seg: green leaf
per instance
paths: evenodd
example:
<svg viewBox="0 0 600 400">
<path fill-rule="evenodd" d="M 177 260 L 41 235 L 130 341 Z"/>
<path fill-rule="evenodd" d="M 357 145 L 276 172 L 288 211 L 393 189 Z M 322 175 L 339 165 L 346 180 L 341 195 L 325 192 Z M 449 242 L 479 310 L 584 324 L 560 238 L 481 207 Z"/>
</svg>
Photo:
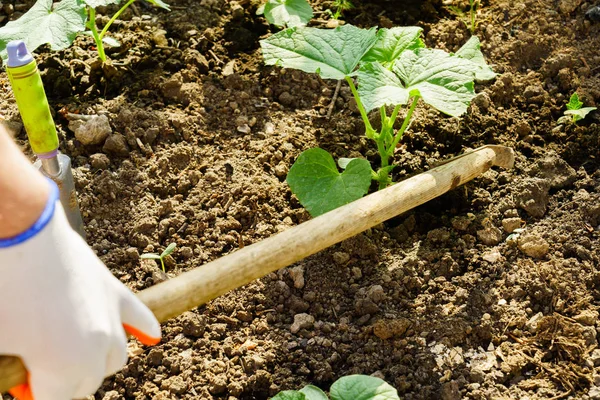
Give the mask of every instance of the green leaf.
<svg viewBox="0 0 600 400">
<path fill-rule="evenodd" d="M 583 119 L 587 116 L 588 113 L 597 109 L 596 107 L 582 107 L 584 108 L 566 110 L 564 113 L 566 115 L 572 115 L 573 117 L 573 122 L 576 122 Z"/>
<path fill-rule="evenodd" d="M 308 385 L 303 388 L 299 391 L 305 395 L 306 400 L 328 400 L 328 398 L 326 394 L 319 388 L 315 386 L 311 385 Z"/>
<path fill-rule="evenodd" d="M 176 243 L 171 243 L 161 254 L 160 256 L 161 258 L 166 257 L 166 256 L 171 254 L 174 250 L 176 246 Z"/>
<path fill-rule="evenodd" d="M 305 0 L 268 0 L 264 8 L 264 15 L 268 22 L 279 27 L 292 27 L 305 25 L 313 16 L 313 11 L 309 3 Z"/>
<path fill-rule="evenodd" d="M 408 49 L 414 50 L 414 49 L 426 47 L 420 37 L 423 28 L 417 27 L 395 27 L 390 29 L 380 29 L 378 33 L 378 39 L 374 46 L 366 53 L 362 60 L 365 62 L 379 62 L 386 65 L 390 64 L 400 56 L 402 52 Z"/>
<path fill-rule="evenodd" d="M 145 253 L 147 254 L 143 254 L 139 257 L 142 259 L 156 259 L 160 260 L 161 258 L 161 256 L 157 254 L 153 253 Z"/>
<path fill-rule="evenodd" d="M 298 391 L 289 390 L 287 391 L 283 391 L 279 393 L 270 400 L 307 400 L 307 397 L 302 393 Z"/>
<path fill-rule="evenodd" d="M 579 99 L 578 95 L 576 92 L 571 95 L 569 102 L 566 106 L 568 110 L 576 110 L 580 109 L 584 105 L 583 104 Z"/>
<path fill-rule="evenodd" d="M 312 216 L 318 216 L 362 197 L 368 191 L 371 181 L 371 165 L 366 159 L 354 159 L 347 166 L 346 170 L 340 174 L 331 155 L 323 149 L 313 148 L 303 152 L 292 166 L 287 177 L 287 181 L 292 191 Z"/>
<path fill-rule="evenodd" d="M 394 388 L 383 380 L 375 377 L 362 375 L 351 375 L 340 378 L 333 384 L 330 391 L 331 400 L 399 400 L 399 397 L 395 388 Z"/>
<path fill-rule="evenodd" d="M 263 15 L 264 13 L 265 8 L 266 4 L 267 3 L 263 4 L 262 4 L 257 8 L 256 15 Z"/>
<path fill-rule="evenodd" d="M 352 74 L 360 60 L 377 39 L 375 27 L 368 30 L 358 28 L 351 25 L 345 25 L 332 30 L 303 27 L 289 28 L 260 41 L 264 59 L 267 65 L 279 65 L 285 68 L 294 68 L 310 73 L 318 73 L 323 79 L 342 79 Z"/>
<path fill-rule="evenodd" d="M 479 39 L 477 36 L 473 36 L 457 51 L 456 56 L 457 56 L 470 61 L 474 64 L 475 70 L 476 80 L 481 81 L 487 81 L 495 78 L 496 75 L 486 62 L 483 54 L 480 49 L 481 44 Z"/>
<path fill-rule="evenodd" d="M 458 116 L 466 112 L 471 100 L 475 95 L 473 81 L 475 77 L 473 66 L 470 61 L 449 54 L 442 50 L 421 48 L 414 51 L 408 50 L 402 53 L 401 57 L 394 63 L 394 71 L 404 83 L 411 96 L 418 95 L 422 97 L 424 101 L 440 111 L 451 116 Z"/>
<path fill-rule="evenodd" d="M 358 92 L 362 102 L 367 112 L 385 105 L 390 105 L 407 104 L 409 97 L 409 91 L 405 89 L 400 79 L 392 72 L 383 67 L 379 62 L 363 64 L 358 72 Z"/>
<path fill-rule="evenodd" d="M 169 5 L 163 1 L 161 0 L 145 0 L 148 2 L 153 5 L 166 10 L 169 11 L 171 10 Z"/>
<path fill-rule="evenodd" d="M 8 23 L 0 29 L 0 55 L 4 61 L 7 57 L 6 44 L 13 40 L 23 40 L 29 51 L 33 51 L 43 44 L 50 44 L 52 50 L 60 50 L 69 47 L 78 33 L 84 31 L 87 17 L 84 3 L 80 0 L 62 0 L 52 9 L 53 0 L 38 0 L 33 7 L 17 20 Z"/>
<path fill-rule="evenodd" d="M 98 7 L 104 6 L 108 6 L 113 4 L 117 5 L 122 1 L 120 0 L 83 0 L 87 6 L 88 6 L 95 9 Z"/>
</svg>

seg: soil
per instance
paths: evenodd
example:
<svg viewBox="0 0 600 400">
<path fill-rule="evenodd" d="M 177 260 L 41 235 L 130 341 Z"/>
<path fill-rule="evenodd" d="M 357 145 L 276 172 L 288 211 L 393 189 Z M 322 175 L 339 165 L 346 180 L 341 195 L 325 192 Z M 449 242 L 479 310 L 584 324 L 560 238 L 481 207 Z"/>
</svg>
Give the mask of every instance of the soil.
<svg viewBox="0 0 600 400">
<path fill-rule="evenodd" d="M 427 170 L 440 161 L 487 143 L 514 147 L 517 162 L 513 170 L 493 170 L 439 198 L 338 245 L 223 296 L 164 324 L 162 343 L 149 349 L 130 342 L 130 361 L 122 371 L 106 380 L 94 399 L 265 399 L 284 389 L 297 389 L 308 383 L 327 389 L 335 379 L 348 374 L 371 374 L 389 381 L 404 399 L 600 399 L 600 349 L 598 345 L 600 298 L 600 113 L 593 113 L 577 125 L 558 123 L 570 95 L 576 90 L 586 106 L 600 105 L 600 23 L 584 17 L 595 3 L 583 0 L 483 0 L 477 19 L 483 52 L 498 75 L 494 82 L 476 85 L 478 95 L 464 118 L 449 118 L 422 105 L 396 156 L 395 180 Z M 99 64 L 92 38 L 80 36 L 72 47 L 56 53 L 41 48 L 37 59 L 61 138 L 61 150 L 71 156 L 89 243 L 114 274 L 135 292 L 273 235 L 310 218 L 284 182 L 287 171 L 300 152 L 317 145 L 343 158 L 362 155 L 376 162 L 375 147 L 364 138 L 362 123 L 344 84 L 330 118 L 325 117 L 337 83 L 304 73 L 263 66 L 258 41 L 275 31 L 256 12 L 258 0 L 171 0 L 171 13 L 137 1 L 110 30 L 122 46 L 108 50 L 111 62 Z M 354 9 L 345 12 L 344 20 L 360 27 L 419 24 L 428 46 L 455 52 L 471 35 L 466 25 L 439 0 L 424 1 L 356 0 Z M 23 146 L 27 141 L 5 72 L 0 73 L 0 114 Z M 78 115 L 106 116 L 98 124 L 108 128 L 92 137 L 76 132 Z M 3 0 L 0 23 L 17 18 L 34 2 Z M 139 259 L 141 253 L 161 251 L 172 242 L 178 247 L 167 259 L 167 278 L 155 261 Z M 318 26 L 326 22 L 331 1 L 313 0 Z M 100 9 L 98 22 L 103 24 L 115 9 Z"/>
</svg>

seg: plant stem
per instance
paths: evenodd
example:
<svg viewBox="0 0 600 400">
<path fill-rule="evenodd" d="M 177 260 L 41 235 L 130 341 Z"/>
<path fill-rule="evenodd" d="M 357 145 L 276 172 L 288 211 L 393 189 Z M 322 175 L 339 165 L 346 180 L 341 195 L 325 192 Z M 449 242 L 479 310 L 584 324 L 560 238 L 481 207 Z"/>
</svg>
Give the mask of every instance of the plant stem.
<svg viewBox="0 0 600 400">
<path fill-rule="evenodd" d="M 106 57 L 102 41 L 102 37 L 98 34 L 96 26 L 95 16 L 95 12 L 94 8 L 89 7 L 89 19 L 87 23 L 87 26 L 90 30 L 94 39 L 95 40 L 98 52 L 98 55 L 102 62 L 106 62 Z"/>
<path fill-rule="evenodd" d="M 375 139 L 376 131 L 373 129 L 368 117 L 367 113 L 364 107 L 351 77 L 347 76 L 345 78 L 349 85 L 352 93 L 355 99 L 358 108 L 362 118 L 365 125 L 366 132 L 365 133 L 367 137 L 371 139 Z"/>
<path fill-rule="evenodd" d="M 167 273 L 166 272 L 164 262 L 162 256 L 160 259 L 161 265 L 163 272 Z"/>
<path fill-rule="evenodd" d="M 409 125 L 410 120 L 418 102 L 420 96 L 414 96 L 413 101 L 409 109 L 401 127 L 398 132 L 397 132 L 391 145 L 387 150 L 388 156 L 391 156 L 394 152 L 395 149 L 402 137 L 404 133 Z"/>
<path fill-rule="evenodd" d="M 129 0 L 124 6 L 119 9 L 107 23 L 102 30 L 100 34 L 100 38 L 102 39 L 112 24 L 135 0 Z"/>
</svg>

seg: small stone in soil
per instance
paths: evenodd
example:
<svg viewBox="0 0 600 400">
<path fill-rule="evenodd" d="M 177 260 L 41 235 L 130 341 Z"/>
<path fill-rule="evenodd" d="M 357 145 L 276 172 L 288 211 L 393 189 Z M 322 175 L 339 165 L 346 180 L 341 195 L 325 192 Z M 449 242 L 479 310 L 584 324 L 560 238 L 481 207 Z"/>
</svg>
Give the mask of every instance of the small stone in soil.
<svg viewBox="0 0 600 400">
<path fill-rule="evenodd" d="M 521 228 L 522 221 L 520 218 L 516 217 L 517 218 L 506 218 L 502 220 L 502 224 L 504 231 L 508 233 L 512 233 L 515 229 L 517 229 Z"/>
<path fill-rule="evenodd" d="M 290 328 L 291 333 L 296 333 L 302 329 L 309 329 L 313 327 L 315 321 L 314 317 L 308 314 L 304 313 L 294 315 L 294 321 Z"/>
<path fill-rule="evenodd" d="M 110 159 L 105 154 L 101 153 L 92 154 L 89 158 L 90 163 L 93 170 L 104 170 L 109 168 L 110 164 Z"/>
<path fill-rule="evenodd" d="M 477 231 L 477 236 L 480 241 L 486 245 L 495 245 L 499 243 L 502 239 L 502 233 L 500 229 L 493 225 L 490 219 L 485 219 L 482 223 L 484 229 Z"/>
<path fill-rule="evenodd" d="M 549 251 L 549 245 L 547 241 L 540 237 L 534 234 L 528 234 L 520 238 L 518 242 L 518 246 L 521 251 L 528 256 L 540 259 L 545 257 Z"/>
<path fill-rule="evenodd" d="M 373 333 L 378 337 L 383 340 L 385 340 L 395 336 L 402 336 L 407 331 L 411 324 L 409 320 L 405 318 L 400 318 L 396 319 L 391 320 L 385 319 L 378 320 L 373 326 Z"/>
<path fill-rule="evenodd" d="M 187 312 L 182 314 L 180 318 L 181 324 L 183 328 L 183 334 L 187 336 L 194 337 L 202 337 L 204 334 L 206 328 L 207 322 L 204 316 L 198 315 L 192 312 Z"/>
<path fill-rule="evenodd" d="M 97 145 L 103 143 L 112 132 L 108 117 L 105 115 L 93 115 L 88 117 L 88 119 L 74 119 L 69 122 L 69 129 L 73 131 L 77 140 L 84 145 Z"/>
</svg>

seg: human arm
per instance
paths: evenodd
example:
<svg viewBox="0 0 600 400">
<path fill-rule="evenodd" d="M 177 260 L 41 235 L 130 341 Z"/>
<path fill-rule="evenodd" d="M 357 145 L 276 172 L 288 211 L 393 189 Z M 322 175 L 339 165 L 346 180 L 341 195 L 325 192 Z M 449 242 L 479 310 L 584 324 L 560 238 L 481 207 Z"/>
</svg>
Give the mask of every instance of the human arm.
<svg viewBox="0 0 600 400">
<path fill-rule="evenodd" d="M 58 198 L 58 187 L 36 171 L 13 143 L 4 130 L 0 127 L 0 245 L 0 322 L 0 354 L 20 356 L 29 372 L 29 383 L 10 391 L 21 400 L 62 400 L 83 397 L 92 393 L 99 387 L 104 377 L 120 370 L 126 361 L 126 332 L 136 335 L 145 344 L 156 344 L 160 339 L 160 327 L 151 312 L 117 279 L 111 274 L 78 234 L 71 229 Z"/>
</svg>

